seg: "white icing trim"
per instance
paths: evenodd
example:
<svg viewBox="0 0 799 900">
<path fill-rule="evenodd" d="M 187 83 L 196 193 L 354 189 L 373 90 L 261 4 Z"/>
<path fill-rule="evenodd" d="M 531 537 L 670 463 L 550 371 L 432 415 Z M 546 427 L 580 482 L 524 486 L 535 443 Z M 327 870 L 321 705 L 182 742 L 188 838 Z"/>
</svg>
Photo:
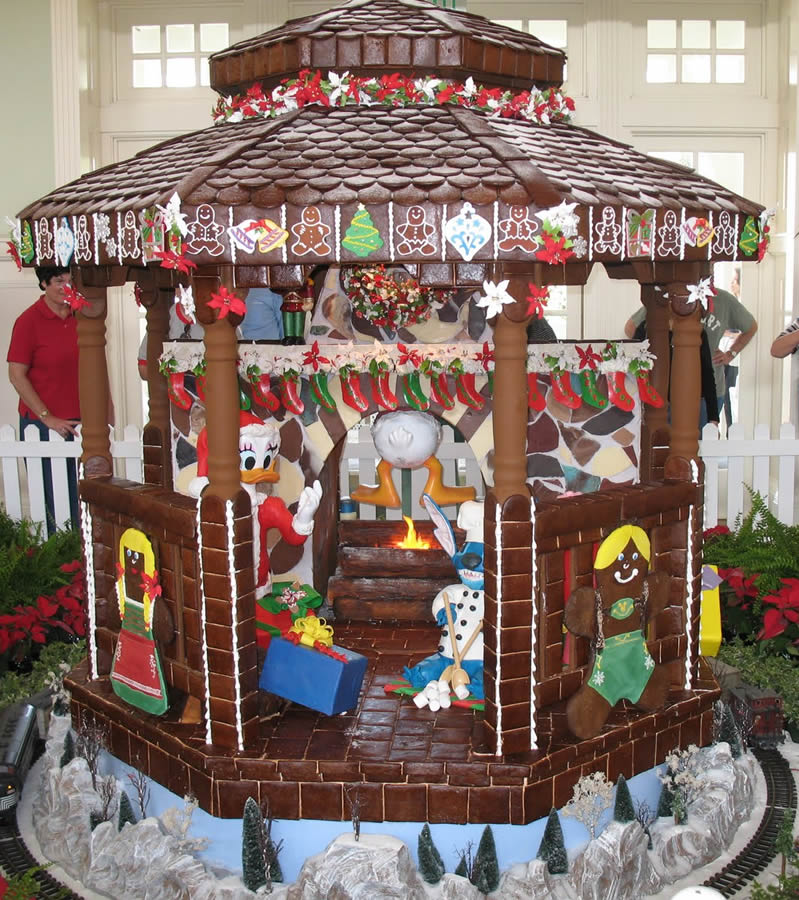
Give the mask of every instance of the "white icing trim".
<svg viewBox="0 0 799 900">
<path fill-rule="evenodd" d="M 493 204 L 493 255 L 494 259 L 498 259 L 498 211 L 499 201 L 495 200 Z"/>
<path fill-rule="evenodd" d="M 281 227 L 284 232 L 286 232 L 287 216 L 286 204 L 284 203 L 281 207 Z M 287 251 L 288 237 L 282 245 L 281 249 L 282 253 L 282 260 L 285 265 L 287 262 Z"/>
<path fill-rule="evenodd" d="M 530 520 L 532 528 L 531 551 L 532 597 L 531 636 L 530 690 L 530 750 L 538 749 L 536 723 L 536 711 L 534 689 L 536 682 L 536 647 L 537 607 L 536 603 L 537 585 L 537 549 L 535 535 L 535 504 L 531 497 L 531 505 Z"/>
<path fill-rule="evenodd" d="M 88 503 L 81 500 L 81 527 L 83 542 L 85 577 L 88 613 L 88 648 L 89 678 L 95 681 L 98 677 L 97 646 L 96 637 L 96 586 L 92 546 L 92 519 Z"/>
<path fill-rule="evenodd" d="M 336 206 L 335 209 L 334 219 L 335 229 L 335 258 L 337 263 L 340 263 L 341 259 L 341 240 L 340 236 L 341 224 L 341 213 L 340 206 Z"/>
<path fill-rule="evenodd" d="M 390 261 L 395 262 L 394 232 L 394 216 L 393 201 L 389 201 L 388 208 L 388 215 L 389 249 Z"/>
<path fill-rule="evenodd" d="M 685 663 L 685 689 L 690 690 L 692 686 L 692 677 L 691 673 L 692 661 L 692 629 L 691 610 L 693 575 L 693 567 L 692 528 L 694 516 L 694 505 L 690 504 L 687 523 L 687 536 L 686 569 L 685 577 L 686 581 L 685 631 L 687 640 Z"/>
<path fill-rule="evenodd" d="M 200 594 L 200 603 L 201 625 L 205 699 L 205 720 L 206 744 L 212 744 L 212 737 L 210 719 L 210 677 L 208 657 L 208 649 L 206 633 L 207 621 L 206 598 L 204 587 L 204 573 L 202 559 L 202 544 L 201 497 L 198 497 L 196 505 L 197 538 L 198 544 L 198 583 Z"/>
<path fill-rule="evenodd" d="M 496 615 L 497 619 L 495 631 L 497 643 L 495 649 L 496 666 L 494 692 L 494 700 L 496 711 L 496 735 L 497 743 L 495 754 L 499 756 L 503 753 L 502 708 L 500 700 L 501 672 L 501 655 L 502 597 L 502 526 L 501 505 L 497 502 L 495 506 L 496 587 Z"/>
<path fill-rule="evenodd" d="M 588 206 L 588 216 L 589 220 L 588 231 L 589 236 L 588 239 L 588 257 L 589 261 L 593 261 L 593 206 Z"/>
<path fill-rule="evenodd" d="M 441 228 L 440 232 L 441 238 L 441 261 L 446 262 L 446 240 L 445 229 L 447 218 L 447 204 L 443 204 L 442 211 Z"/>
<path fill-rule="evenodd" d="M 235 540 L 234 529 L 233 502 L 229 499 L 225 504 L 226 518 L 228 569 L 230 587 L 232 651 L 234 670 L 233 674 L 234 680 L 236 724 L 238 747 L 239 751 L 244 751 L 243 728 L 241 714 L 241 691 L 237 626 L 238 628 L 237 606 L 238 602 L 234 553 L 234 544 Z"/>
<path fill-rule="evenodd" d="M 41 265 L 40 245 L 39 228 L 38 220 L 33 220 L 34 237 L 35 255 L 35 265 Z M 737 240 L 737 229 L 736 231 L 736 242 Z"/>
<path fill-rule="evenodd" d="M 92 216 L 94 251 L 94 264 L 99 266 L 99 245 L 97 225 L 97 214 L 93 212 Z"/>
<path fill-rule="evenodd" d="M 736 212 L 734 222 L 734 242 L 733 259 L 738 261 L 740 252 L 739 241 L 739 213 Z"/>
<path fill-rule="evenodd" d="M 231 262 L 235 267 L 237 259 L 236 252 L 237 254 L 236 242 L 230 237 L 230 230 L 228 230 L 227 237 L 231 250 Z M 232 206 L 229 206 L 228 211 L 229 229 L 234 228 L 234 214 Z M 235 268 L 234 270 L 234 279 L 235 277 Z"/>
<path fill-rule="evenodd" d="M 624 206 L 622 206 L 621 225 L 621 247 L 620 260 L 623 260 L 628 254 L 629 246 L 627 220 L 627 215 L 628 209 Z"/>
<path fill-rule="evenodd" d="M 708 221 L 709 227 L 711 231 L 711 236 L 707 243 L 708 256 L 708 260 L 712 260 L 712 247 L 714 242 L 713 225 L 713 215 L 712 211 L 708 211 Z"/>
<path fill-rule="evenodd" d="M 120 211 L 117 211 L 116 220 L 117 226 L 116 245 L 118 262 L 121 267 L 122 264 L 123 255 L 122 238 L 122 215 Z"/>
<path fill-rule="evenodd" d="M 679 256 L 680 260 L 684 260 L 685 256 L 685 235 L 684 231 L 685 221 L 685 207 L 681 208 L 681 213 L 679 231 L 679 237 L 680 243 Z"/>
</svg>

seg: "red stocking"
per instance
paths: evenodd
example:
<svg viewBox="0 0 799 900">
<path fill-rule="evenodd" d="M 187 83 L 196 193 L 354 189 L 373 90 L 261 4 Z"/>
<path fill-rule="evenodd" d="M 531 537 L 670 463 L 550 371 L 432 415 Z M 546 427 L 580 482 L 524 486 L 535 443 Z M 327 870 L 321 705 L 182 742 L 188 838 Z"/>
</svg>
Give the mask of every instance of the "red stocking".
<svg viewBox="0 0 799 900">
<path fill-rule="evenodd" d="M 626 373 L 622 372 L 613 372 L 607 374 L 607 385 L 609 398 L 613 404 L 623 411 L 630 411 L 635 407 L 634 399 L 626 392 L 625 381 Z"/>
</svg>

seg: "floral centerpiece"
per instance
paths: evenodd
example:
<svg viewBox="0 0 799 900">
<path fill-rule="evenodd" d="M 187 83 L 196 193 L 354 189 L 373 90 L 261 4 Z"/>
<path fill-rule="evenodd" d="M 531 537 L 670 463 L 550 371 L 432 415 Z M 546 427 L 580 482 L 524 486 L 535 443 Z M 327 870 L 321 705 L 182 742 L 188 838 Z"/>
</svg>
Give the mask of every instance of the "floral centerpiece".
<svg viewBox="0 0 799 900">
<path fill-rule="evenodd" d="M 448 291 L 423 287 L 409 275 L 400 277 L 387 270 L 384 265 L 369 267 L 355 267 L 345 276 L 345 289 L 355 315 L 379 326 L 394 330 L 428 320 L 434 309 L 439 308 L 449 297 Z"/>
</svg>

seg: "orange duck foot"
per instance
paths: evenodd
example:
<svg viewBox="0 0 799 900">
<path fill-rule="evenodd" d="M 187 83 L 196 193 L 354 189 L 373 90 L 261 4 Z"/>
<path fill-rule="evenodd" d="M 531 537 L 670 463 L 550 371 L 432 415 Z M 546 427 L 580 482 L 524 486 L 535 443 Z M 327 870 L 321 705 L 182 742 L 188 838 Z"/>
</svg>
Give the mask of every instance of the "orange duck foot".
<svg viewBox="0 0 799 900">
<path fill-rule="evenodd" d="M 392 508 L 402 508 L 401 499 L 397 492 L 391 473 L 392 465 L 385 460 L 381 460 L 377 465 L 378 484 L 373 486 L 359 485 L 351 494 L 352 499 L 360 503 L 367 503 Z"/>
<path fill-rule="evenodd" d="M 454 487 L 448 487 L 443 484 L 443 471 L 441 463 L 434 455 L 424 463 L 424 467 L 428 469 L 429 475 L 424 491 L 440 506 L 457 504 L 475 499 L 476 495 L 475 488 L 470 486 Z M 421 497 L 419 505 L 424 505 Z"/>
</svg>

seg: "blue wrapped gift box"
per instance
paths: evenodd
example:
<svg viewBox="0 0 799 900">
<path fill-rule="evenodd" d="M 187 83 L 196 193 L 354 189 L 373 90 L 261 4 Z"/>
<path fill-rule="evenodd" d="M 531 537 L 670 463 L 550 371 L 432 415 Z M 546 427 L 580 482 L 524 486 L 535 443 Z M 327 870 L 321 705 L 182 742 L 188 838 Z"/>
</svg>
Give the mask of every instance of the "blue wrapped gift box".
<svg viewBox="0 0 799 900">
<path fill-rule="evenodd" d="M 337 659 L 312 648 L 296 644 L 279 637 L 272 637 L 259 681 L 259 688 L 328 715 L 333 715 L 356 707 L 367 664 L 366 657 L 335 644 L 331 649 L 345 659 Z"/>
</svg>

